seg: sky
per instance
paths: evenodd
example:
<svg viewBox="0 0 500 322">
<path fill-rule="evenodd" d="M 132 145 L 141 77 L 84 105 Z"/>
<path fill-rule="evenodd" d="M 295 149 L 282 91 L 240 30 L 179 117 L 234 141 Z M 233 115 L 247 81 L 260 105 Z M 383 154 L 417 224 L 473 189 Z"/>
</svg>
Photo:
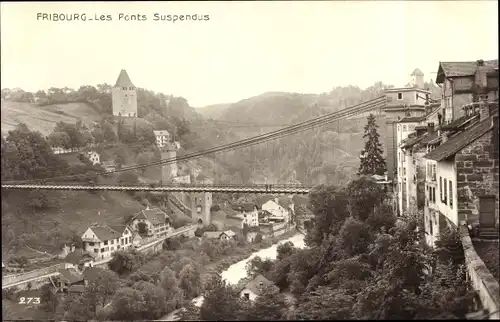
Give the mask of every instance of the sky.
<svg viewBox="0 0 500 322">
<path fill-rule="evenodd" d="M 198 107 L 213 104 L 234 102 L 270 91 L 309 93 L 327 92 L 336 86 L 353 85 L 365 88 L 378 81 L 399 86 L 406 84 L 410 73 L 417 67 L 423 71 L 426 80 L 435 79 L 439 61 L 470 61 L 498 58 L 498 1 L 354 1 L 182 2 L 31 2 L 1 2 L 1 88 L 21 88 L 27 91 L 67 86 L 76 89 L 83 85 L 114 84 L 121 69 L 126 69 L 135 86 L 159 92 L 185 97 L 191 106 Z M 154 21 L 154 15 L 209 15 L 209 21 Z M 44 13 L 86 14 L 87 21 L 47 21 L 41 19 Z M 146 21 L 124 21 L 125 15 L 146 15 Z M 96 16 L 110 15 L 111 21 L 89 21 Z"/>
</svg>

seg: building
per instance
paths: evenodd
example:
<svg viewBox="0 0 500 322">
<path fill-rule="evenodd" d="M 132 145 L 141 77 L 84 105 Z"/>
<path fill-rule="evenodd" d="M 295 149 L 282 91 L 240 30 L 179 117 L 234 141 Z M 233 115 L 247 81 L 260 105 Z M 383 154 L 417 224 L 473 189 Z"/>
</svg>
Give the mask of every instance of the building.
<svg viewBox="0 0 500 322">
<path fill-rule="evenodd" d="M 441 86 L 442 90 L 441 104 L 442 108 L 443 122 L 445 124 L 463 116 L 463 111 L 462 106 L 473 102 L 476 88 L 475 84 L 482 83 L 481 87 L 485 90 L 481 95 L 485 95 L 484 99 L 491 101 L 498 99 L 498 60 L 491 60 L 487 61 L 479 60 L 478 61 L 456 62 L 440 62 L 436 79 L 436 83 Z"/>
<path fill-rule="evenodd" d="M 112 172 L 116 170 L 116 166 L 114 161 L 104 161 L 103 163 L 102 161 L 102 166 L 105 170 L 107 172 Z"/>
<path fill-rule="evenodd" d="M 83 249 L 88 252 L 95 254 L 97 260 L 106 258 L 111 256 L 111 255 L 115 250 L 126 249 L 132 245 L 132 231 L 126 226 L 101 226 L 95 225 L 88 228 L 81 237 L 83 242 Z"/>
<path fill-rule="evenodd" d="M 161 160 L 171 160 L 167 163 L 164 163 L 161 167 L 161 171 L 162 175 L 161 180 L 163 184 L 166 184 L 172 182 L 174 178 L 178 177 L 178 166 L 176 160 L 177 154 L 177 150 L 173 143 L 169 142 L 162 142 L 162 146 L 158 145 L 161 153 Z"/>
<path fill-rule="evenodd" d="M 259 274 L 253 279 L 247 283 L 243 286 L 240 286 L 241 290 L 240 292 L 240 296 L 253 301 L 262 294 L 265 288 L 270 288 L 274 292 L 279 293 L 279 288 L 275 284 L 263 276 Z"/>
<path fill-rule="evenodd" d="M 154 131 L 155 136 L 156 138 L 156 142 L 157 146 L 161 148 L 167 144 L 172 142 L 172 137 L 168 131 L 166 130 L 161 130 L 157 131 Z"/>
<path fill-rule="evenodd" d="M 115 85 L 111 90 L 112 94 L 112 108 L 114 116 L 129 117 L 137 117 L 137 95 L 136 88 L 131 81 L 126 71 L 125 70 L 121 70 Z"/>
<path fill-rule="evenodd" d="M 386 159 L 388 174 L 388 179 L 397 182 L 394 178 L 397 171 L 397 157 L 398 143 L 396 139 L 398 134 L 397 131 L 397 124 L 403 117 L 421 117 L 425 115 L 426 109 L 426 104 L 430 99 L 430 92 L 424 89 L 424 75 L 419 69 L 415 69 L 411 75 L 413 84 L 409 87 L 397 88 L 392 88 L 385 90 L 385 95 L 387 99 L 387 103 L 383 110 L 385 114 L 386 130 L 380 134 L 385 136 L 384 149 L 384 155 Z M 383 126 L 380 127 L 382 131 Z"/>
<path fill-rule="evenodd" d="M 238 213 L 236 216 L 244 219 L 242 221 L 242 227 L 240 228 L 243 228 L 245 224 L 251 227 L 259 226 L 259 222 L 258 209 L 256 204 L 249 202 L 244 202 L 246 203 L 237 204 L 232 206 L 233 209 Z"/>
<path fill-rule="evenodd" d="M 129 226 L 134 233 L 138 233 L 139 235 L 157 238 L 161 238 L 166 236 L 169 231 L 170 227 L 170 217 L 166 213 L 161 210 L 157 208 L 151 209 L 150 210 L 149 206 L 144 210 L 143 210 L 134 216 L 129 224 Z"/>
<path fill-rule="evenodd" d="M 282 198 L 267 196 L 257 199 L 257 203 L 259 204 L 261 209 L 267 211 L 272 214 L 272 216 L 283 218 L 288 221 L 290 216 L 291 208 L 290 208 L 293 204 L 291 200 L 287 197 L 280 197 Z"/>
<path fill-rule="evenodd" d="M 236 237 L 236 233 L 231 230 L 227 230 L 225 231 L 220 231 L 210 232 L 208 231 L 204 233 L 204 237 L 211 239 L 215 239 L 226 240 L 234 239 Z"/>
<path fill-rule="evenodd" d="M 196 219 L 198 224 L 209 225 L 211 222 L 211 209 L 213 200 L 211 192 L 194 192 L 189 195 L 189 203 L 191 206 L 191 215 L 193 219 Z M 213 184 L 213 179 L 208 178 L 199 173 L 195 178 L 194 182 L 200 184 L 206 184 L 208 185 Z"/>
<path fill-rule="evenodd" d="M 498 238 L 499 211 L 498 206 L 498 166 L 499 162 L 498 151 L 498 103 L 482 102 L 465 105 L 463 114 L 474 113 L 469 115 L 472 119 L 465 128 L 458 126 L 453 130 L 449 128 L 441 133 L 441 144 L 433 149 L 424 156 L 431 170 L 431 175 L 437 180 L 437 188 L 434 195 L 427 198 L 433 200 L 435 205 L 428 213 L 425 219 L 428 236 L 427 240 L 429 244 L 433 245 L 444 225 L 448 226 L 457 227 L 462 224 L 466 224 L 473 229 L 473 233 L 482 238 Z"/>
<path fill-rule="evenodd" d="M 64 260 L 66 269 L 73 268 L 77 269 L 81 271 L 88 267 L 92 267 L 95 260 L 96 260 L 97 254 L 86 251 L 82 249 L 76 249 L 67 254 Z"/>
<path fill-rule="evenodd" d="M 100 164 L 100 157 L 99 153 L 98 153 L 94 151 L 89 151 L 91 152 L 87 152 L 87 158 L 91 161 L 93 165 Z"/>
<path fill-rule="evenodd" d="M 82 273 L 74 269 L 60 269 L 59 271 L 58 269 L 59 277 L 59 278 L 56 286 L 58 290 L 59 291 L 64 292 L 68 291 L 71 286 L 78 285 L 84 285 L 84 281 Z"/>
</svg>

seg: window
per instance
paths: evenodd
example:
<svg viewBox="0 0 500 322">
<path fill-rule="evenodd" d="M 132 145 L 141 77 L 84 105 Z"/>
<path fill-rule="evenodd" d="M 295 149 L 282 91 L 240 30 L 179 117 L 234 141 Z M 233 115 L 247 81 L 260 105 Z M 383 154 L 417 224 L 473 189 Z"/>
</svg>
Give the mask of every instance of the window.
<svg viewBox="0 0 500 322">
<path fill-rule="evenodd" d="M 416 101 L 418 101 L 419 97 L 418 93 L 416 93 Z"/>
<path fill-rule="evenodd" d="M 104 245 L 108 245 L 108 241 L 106 241 L 108 240 L 104 241 Z"/>
<path fill-rule="evenodd" d="M 433 225 L 432 218 L 429 218 L 429 229 L 430 235 L 433 235 Z"/>
<path fill-rule="evenodd" d="M 407 125 L 403 125 L 403 131 L 407 131 L 408 129 Z"/>
<path fill-rule="evenodd" d="M 105 250 L 105 248 L 101 248 L 101 250 L 99 251 L 104 252 Z"/>
<path fill-rule="evenodd" d="M 89 246 L 94 246 L 95 243 L 93 242 L 89 242 Z"/>
<path fill-rule="evenodd" d="M 453 190 L 452 181 L 449 181 L 449 204 L 450 208 L 454 209 L 453 208 Z"/>
<path fill-rule="evenodd" d="M 127 90 L 127 87 L 124 87 L 121 89 L 126 90 Z"/>
<path fill-rule="evenodd" d="M 448 195 L 447 184 L 447 179 L 444 179 L 443 189 L 444 197 L 442 201 L 445 203 L 443 204 L 448 204 L 447 195 Z"/>
<path fill-rule="evenodd" d="M 99 251 L 99 249 L 95 248 L 94 249 L 94 253 L 98 253 Z"/>
<path fill-rule="evenodd" d="M 112 246 L 114 244 L 114 240 L 111 240 L 110 243 Z"/>
<path fill-rule="evenodd" d="M 398 100 L 402 100 L 403 98 L 403 94 L 401 93 L 397 93 L 397 98 Z"/>
<path fill-rule="evenodd" d="M 441 201 L 443 197 L 442 184 L 442 177 L 440 177 L 439 183 L 440 199 Z"/>
<path fill-rule="evenodd" d="M 250 294 L 246 292 L 245 291 L 244 296 L 246 299 L 250 299 Z"/>
<path fill-rule="evenodd" d="M 432 190 L 433 191 L 432 196 L 433 203 L 435 203 L 436 199 L 436 194 L 435 187 L 433 187 Z"/>
</svg>

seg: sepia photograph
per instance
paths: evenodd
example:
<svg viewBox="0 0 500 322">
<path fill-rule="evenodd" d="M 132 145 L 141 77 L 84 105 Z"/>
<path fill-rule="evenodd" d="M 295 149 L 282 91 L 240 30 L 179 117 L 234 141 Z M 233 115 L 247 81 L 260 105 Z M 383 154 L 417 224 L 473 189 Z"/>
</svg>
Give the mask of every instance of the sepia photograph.
<svg viewBox="0 0 500 322">
<path fill-rule="evenodd" d="M 460 1 L 331 1 L 130 1 L 0 2 L 1 124 L 2 321 L 230 321 L 331 320 L 500 320 L 499 203 L 499 139 L 498 0 Z"/>
</svg>

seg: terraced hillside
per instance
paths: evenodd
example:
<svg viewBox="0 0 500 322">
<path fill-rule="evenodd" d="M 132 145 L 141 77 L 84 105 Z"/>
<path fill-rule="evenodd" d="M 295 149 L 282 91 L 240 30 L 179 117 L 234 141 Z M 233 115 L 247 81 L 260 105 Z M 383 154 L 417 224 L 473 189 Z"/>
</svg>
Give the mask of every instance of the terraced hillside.
<svg viewBox="0 0 500 322">
<path fill-rule="evenodd" d="M 29 129 L 36 131 L 40 131 L 43 135 L 47 135 L 51 133 L 56 123 L 62 121 L 68 123 L 75 123 L 80 118 L 86 125 L 90 125 L 94 121 L 100 121 L 101 117 L 88 103 L 69 103 L 44 106 L 43 107 L 28 103 L 7 101 L 1 100 L 1 129 L 4 134 L 13 129 L 20 123 L 25 123 Z"/>
</svg>

